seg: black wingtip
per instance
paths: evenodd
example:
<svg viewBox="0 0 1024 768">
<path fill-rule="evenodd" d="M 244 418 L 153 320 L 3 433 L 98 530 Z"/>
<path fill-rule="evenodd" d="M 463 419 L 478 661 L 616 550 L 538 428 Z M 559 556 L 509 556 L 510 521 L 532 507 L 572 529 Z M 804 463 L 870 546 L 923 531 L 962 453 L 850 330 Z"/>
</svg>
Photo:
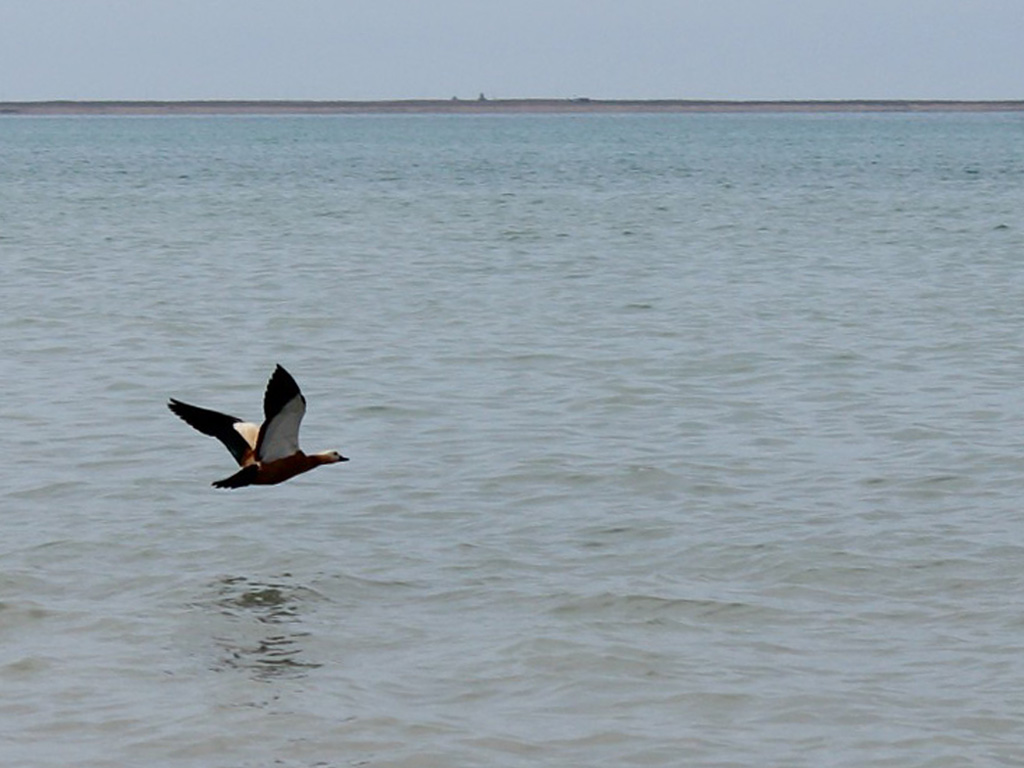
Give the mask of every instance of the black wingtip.
<svg viewBox="0 0 1024 768">
<path fill-rule="evenodd" d="M 264 413 L 266 422 L 272 419 L 289 402 L 297 396 L 302 397 L 301 392 L 295 380 L 282 365 L 277 364 L 273 373 L 269 379 L 264 397 Z"/>
<path fill-rule="evenodd" d="M 170 397 L 167 406 L 170 411 L 187 423 L 188 423 L 192 426 L 187 415 L 188 411 L 194 407 Z"/>
<path fill-rule="evenodd" d="M 270 379 L 270 382 L 279 381 L 282 385 L 292 387 L 298 391 L 298 386 L 294 379 L 291 375 L 279 362 L 275 367 Z"/>
<path fill-rule="evenodd" d="M 193 426 L 190 422 L 187 414 L 191 409 L 195 409 L 196 407 L 175 399 L 170 397 L 167 406 L 170 411 L 187 423 Z"/>
</svg>

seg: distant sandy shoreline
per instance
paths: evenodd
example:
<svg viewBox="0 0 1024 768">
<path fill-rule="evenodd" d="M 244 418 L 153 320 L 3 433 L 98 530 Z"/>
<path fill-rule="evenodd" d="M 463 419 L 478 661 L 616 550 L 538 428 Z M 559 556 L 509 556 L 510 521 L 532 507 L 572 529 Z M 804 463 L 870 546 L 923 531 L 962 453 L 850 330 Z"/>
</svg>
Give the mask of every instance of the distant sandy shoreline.
<svg viewBox="0 0 1024 768">
<path fill-rule="evenodd" d="M 376 114 L 499 114 L 522 113 L 554 114 L 593 113 L 803 113 L 862 112 L 1024 112 L 1024 100 L 999 101 L 888 100 L 782 101 L 636 100 L 603 100 L 578 98 L 573 99 L 401 100 L 375 101 L 308 101 L 290 100 L 268 101 L 233 100 L 161 101 L 58 101 L 0 102 L 0 115 L 227 115 Z"/>
</svg>

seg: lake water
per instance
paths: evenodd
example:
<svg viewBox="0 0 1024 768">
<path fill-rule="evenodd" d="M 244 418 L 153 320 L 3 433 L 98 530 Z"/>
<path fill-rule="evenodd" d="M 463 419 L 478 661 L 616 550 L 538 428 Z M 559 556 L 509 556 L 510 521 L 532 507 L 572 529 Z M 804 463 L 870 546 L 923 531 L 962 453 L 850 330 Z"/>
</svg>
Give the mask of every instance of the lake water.
<svg viewBox="0 0 1024 768">
<path fill-rule="evenodd" d="M 0 419 L 4 432 L 0 487 L 0 764 L 28 768 L 155 766 L 218 768 L 681 766 L 961 766 L 1024 765 L 1024 115 L 793 115 L 14 118 L 0 119 Z M 209 483 L 235 471 L 224 447 L 181 423 L 164 406 L 170 396 L 258 422 L 266 380 L 277 362 L 291 370 L 309 400 L 302 447 L 339 450 L 352 459 L 274 487 L 217 492 Z"/>
</svg>

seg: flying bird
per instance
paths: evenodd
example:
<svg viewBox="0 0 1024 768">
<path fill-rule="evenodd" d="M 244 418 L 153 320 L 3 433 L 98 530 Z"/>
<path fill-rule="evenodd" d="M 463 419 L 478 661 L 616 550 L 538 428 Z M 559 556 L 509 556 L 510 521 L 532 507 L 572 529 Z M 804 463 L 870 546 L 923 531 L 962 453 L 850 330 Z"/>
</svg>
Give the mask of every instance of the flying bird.
<svg viewBox="0 0 1024 768">
<path fill-rule="evenodd" d="M 233 489 L 249 485 L 268 485 L 277 484 L 322 465 L 349 460 L 336 451 L 327 451 L 308 455 L 302 452 L 298 443 L 298 432 L 306 407 L 306 401 L 294 379 L 282 366 L 277 365 L 268 383 L 264 397 L 264 421 L 260 426 L 216 411 L 200 408 L 171 398 L 167 407 L 185 422 L 202 433 L 216 438 L 224 444 L 241 468 L 234 475 L 212 483 L 213 487 Z"/>
</svg>

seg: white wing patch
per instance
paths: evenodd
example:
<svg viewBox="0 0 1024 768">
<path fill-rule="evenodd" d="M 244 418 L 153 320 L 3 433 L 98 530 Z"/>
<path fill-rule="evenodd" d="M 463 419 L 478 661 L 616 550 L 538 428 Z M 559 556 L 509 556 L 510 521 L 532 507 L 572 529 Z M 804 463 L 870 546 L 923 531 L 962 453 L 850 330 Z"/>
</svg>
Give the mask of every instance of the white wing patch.
<svg viewBox="0 0 1024 768">
<path fill-rule="evenodd" d="M 246 422 L 237 422 L 232 425 L 237 432 L 245 439 L 252 449 L 255 449 L 256 444 L 259 432 L 259 426 L 255 424 Z"/>
<path fill-rule="evenodd" d="M 262 427 L 266 431 L 263 435 L 258 458 L 261 462 L 270 462 L 293 455 L 299 451 L 298 436 L 300 424 L 305 412 L 305 403 L 302 395 L 296 395 L 284 405 L 278 413 Z"/>
</svg>

